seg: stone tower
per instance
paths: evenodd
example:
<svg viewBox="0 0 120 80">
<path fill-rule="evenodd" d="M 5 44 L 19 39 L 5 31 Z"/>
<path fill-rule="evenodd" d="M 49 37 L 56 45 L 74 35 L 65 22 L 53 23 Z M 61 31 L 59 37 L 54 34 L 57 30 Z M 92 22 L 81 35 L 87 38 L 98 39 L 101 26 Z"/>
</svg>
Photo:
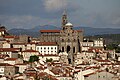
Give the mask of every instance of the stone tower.
<svg viewBox="0 0 120 80">
<path fill-rule="evenodd" d="M 62 30 L 60 32 L 60 38 L 59 47 L 62 52 L 67 52 L 68 54 L 68 60 L 69 64 L 74 64 L 74 54 L 78 52 L 80 52 L 80 42 L 78 34 L 79 34 L 77 30 L 73 30 L 73 25 L 70 23 L 66 21 L 68 21 L 67 18 L 64 17 L 67 17 L 66 13 L 64 16 L 63 14 L 62 21 L 63 19 L 62 24 L 63 22 L 62 26 Z"/>
<path fill-rule="evenodd" d="M 63 30 L 68 21 L 67 20 L 67 15 L 65 10 L 63 13 L 62 20 L 62 24 L 61 22 L 62 28 Z"/>
</svg>

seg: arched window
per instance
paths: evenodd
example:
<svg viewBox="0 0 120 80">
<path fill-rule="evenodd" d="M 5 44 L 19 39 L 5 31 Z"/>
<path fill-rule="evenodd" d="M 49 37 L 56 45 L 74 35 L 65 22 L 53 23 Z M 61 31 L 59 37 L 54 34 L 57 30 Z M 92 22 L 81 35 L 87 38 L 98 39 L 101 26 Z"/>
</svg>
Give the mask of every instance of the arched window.
<svg viewBox="0 0 120 80">
<path fill-rule="evenodd" d="M 64 47 L 62 47 L 62 52 L 64 52 Z"/>
<path fill-rule="evenodd" d="M 67 46 L 67 54 L 70 50 L 70 46 Z"/>
<path fill-rule="evenodd" d="M 73 53 L 75 53 L 75 47 L 73 47 Z"/>
</svg>

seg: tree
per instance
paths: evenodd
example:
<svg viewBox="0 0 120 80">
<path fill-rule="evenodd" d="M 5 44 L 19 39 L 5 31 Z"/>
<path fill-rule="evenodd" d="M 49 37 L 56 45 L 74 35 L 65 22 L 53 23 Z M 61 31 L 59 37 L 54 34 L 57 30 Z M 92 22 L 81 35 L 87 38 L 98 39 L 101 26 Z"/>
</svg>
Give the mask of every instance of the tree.
<svg viewBox="0 0 120 80">
<path fill-rule="evenodd" d="M 32 62 L 39 61 L 39 57 L 35 55 L 31 56 L 30 55 L 29 62 Z"/>
<path fill-rule="evenodd" d="M 50 59 L 46 59 L 46 62 L 52 62 L 53 60 L 51 57 Z"/>
<path fill-rule="evenodd" d="M 118 46 L 116 50 L 116 53 L 120 53 L 120 47 Z"/>
</svg>

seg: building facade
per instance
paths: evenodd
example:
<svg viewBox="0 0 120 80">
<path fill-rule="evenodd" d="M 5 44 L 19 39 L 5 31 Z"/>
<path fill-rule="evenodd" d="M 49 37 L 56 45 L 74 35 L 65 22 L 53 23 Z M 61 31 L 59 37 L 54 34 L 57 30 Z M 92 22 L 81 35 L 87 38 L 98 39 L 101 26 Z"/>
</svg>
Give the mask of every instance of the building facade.
<svg viewBox="0 0 120 80">
<path fill-rule="evenodd" d="M 68 54 L 68 60 L 70 64 L 73 64 L 74 60 L 74 54 L 81 51 L 80 44 L 83 40 L 83 31 L 81 30 L 73 30 L 73 26 L 72 24 L 68 22 L 67 17 L 67 15 L 64 11 L 62 18 L 62 23 L 61 21 L 62 25 L 61 24 L 62 29 L 60 30 L 40 30 L 41 35 L 40 36 L 40 41 L 43 42 L 57 42 L 58 46 L 58 51 L 61 52 L 67 52 Z"/>
</svg>

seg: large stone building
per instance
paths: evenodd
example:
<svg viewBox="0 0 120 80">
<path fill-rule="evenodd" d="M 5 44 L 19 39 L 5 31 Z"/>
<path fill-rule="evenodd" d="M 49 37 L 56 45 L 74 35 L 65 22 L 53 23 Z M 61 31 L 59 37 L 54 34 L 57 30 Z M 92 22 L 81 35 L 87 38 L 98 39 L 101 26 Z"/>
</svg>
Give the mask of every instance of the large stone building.
<svg viewBox="0 0 120 80">
<path fill-rule="evenodd" d="M 73 30 L 73 26 L 70 22 L 69 23 L 67 19 L 67 15 L 64 11 L 62 18 L 62 26 L 61 24 L 62 29 L 60 30 L 40 30 L 41 35 L 40 36 L 40 41 L 43 42 L 57 42 L 58 46 L 58 50 L 62 52 L 67 52 L 68 54 L 68 59 L 69 63 L 72 63 L 73 65 L 74 59 L 74 54 L 81 51 L 80 46 L 80 42 L 84 41 L 83 40 L 83 31 L 81 30 Z"/>
</svg>

